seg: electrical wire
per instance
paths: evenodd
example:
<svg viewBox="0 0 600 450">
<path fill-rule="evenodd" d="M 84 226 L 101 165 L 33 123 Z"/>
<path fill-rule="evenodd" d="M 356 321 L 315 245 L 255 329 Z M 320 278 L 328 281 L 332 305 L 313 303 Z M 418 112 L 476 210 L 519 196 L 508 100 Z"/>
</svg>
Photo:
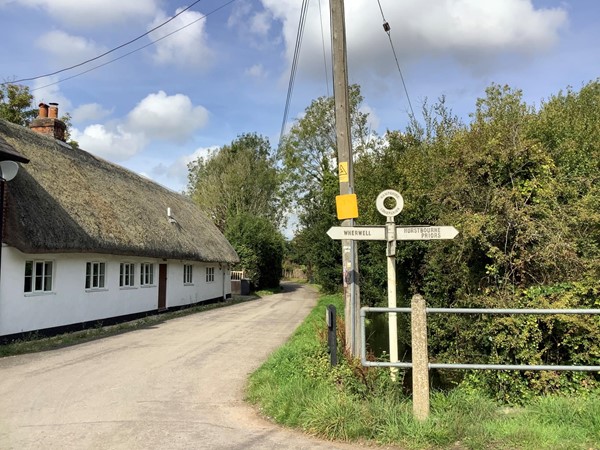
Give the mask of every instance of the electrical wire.
<svg viewBox="0 0 600 450">
<path fill-rule="evenodd" d="M 281 129 L 278 147 L 281 147 L 282 142 L 285 130 L 285 125 L 287 121 L 294 86 L 296 77 L 299 57 L 304 31 L 309 1 L 310 0 L 303 0 L 301 10 L 296 38 L 294 53 L 291 70 L 286 101 Z"/>
<path fill-rule="evenodd" d="M 111 53 L 135 42 L 155 31 L 167 24 L 203 0 L 197 0 L 170 18 L 146 32 L 134 38 L 95 57 L 89 59 L 77 64 L 46 74 L 28 78 L 24 78 L 8 82 L 0 83 L 0 85 L 11 84 L 28 81 L 33 81 L 38 79 L 55 75 L 84 65 L 99 59 Z"/>
<path fill-rule="evenodd" d="M 190 26 L 204 19 L 238 0 L 231 0 L 199 18 L 155 40 L 141 47 L 135 49 L 118 57 L 79 73 L 56 81 L 30 90 L 31 93 L 41 89 L 52 86 L 71 79 L 75 78 L 124 58 L 143 49 L 153 45 Z"/>
<path fill-rule="evenodd" d="M 325 43 L 323 23 L 323 19 L 321 5 L 321 0 L 318 0 L 321 31 L 322 43 L 323 55 L 324 67 L 326 87 L 327 97 L 330 97 L 328 70 L 327 59 Z"/>
<path fill-rule="evenodd" d="M 402 83 L 411 113 L 411 119 L 415 119 L 415 115 L 414 112 L 404 78 L 400 65 L 393 43 L 390 32 L 391 28 L 388 22 L 386 21 L 380 0 L 377 0 L 382 17 L 383 21 L 383 28 L 388 36 L 391 47 L 396 64 L 399 73 L 401 78 Z"/>
</svg>

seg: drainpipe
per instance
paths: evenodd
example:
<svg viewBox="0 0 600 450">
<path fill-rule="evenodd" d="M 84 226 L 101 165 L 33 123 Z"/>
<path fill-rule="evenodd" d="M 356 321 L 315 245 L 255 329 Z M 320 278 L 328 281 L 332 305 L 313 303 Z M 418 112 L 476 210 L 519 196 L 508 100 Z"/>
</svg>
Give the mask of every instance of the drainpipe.
<svg viewBox="0 0 600 450">
<path fill-rule="evenodd" d="M 5 180 L 0 177 L 0 279 L 1 281 L 2 267 L 2 263 L 1 265 L 3 249 L 4 227 L 4 208 L 5 202 L 4 204 L 5 190 Z M 0 291 L 2 285 L 0 281 Z"/>
<path fill-rule="evenodd" d="M 228 266 L 229 265 L 225 264 L 223 265 L 222 266 L 222 296 L 223 300 L 226 300 L 225 280 L 225 278 L 226 270 Z"/>
</svg>

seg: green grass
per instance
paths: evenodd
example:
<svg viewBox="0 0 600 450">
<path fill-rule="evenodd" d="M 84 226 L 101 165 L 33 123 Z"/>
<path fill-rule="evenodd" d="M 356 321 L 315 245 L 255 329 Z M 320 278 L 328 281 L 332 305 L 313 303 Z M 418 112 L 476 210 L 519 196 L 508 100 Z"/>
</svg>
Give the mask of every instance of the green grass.
<svg viewBox="0 0 600 450">
<path fill-rule="evenodd" d="M 20 339 L 0 345 L 0 357 L 51 350 L 94 340 L 152 326 L 172 319 L 209 310 L 232 305 L 255 299 L 255 296 L 235 296 L 231 299 L 223 302 L 207 304 L 201 304 L 192 307 L 170 312 L 149 315 L 142 318 L 109 326 L 105 326 L 99 321 L 96 326 L 79 331 L 65 333 L 50 337 L 44 337 L 35 332 L 31 333 Z"/>
<path fill-rule="evenodd" d="M 592 392 L 585 398 L 553 397 L 541 397 L 520 408 L 507 408 L 476 392 L 457 389 L 446 393 L 434 392 L 431 397 L 431 415 L 426 422 L 413 420 L 411 399 L 402 393 L 401 386 L 390 381 L 388 369 L 364 368 L 355 363 L 350 363 L 340 355 L 340 364 L 334 368 L 330 367 L 325 345 L 325 309 L 327 304 L 334 303 L 339 311 L 344 311 L 341 296 L 323 296 L 316 307 L 285 345 L 275 352 L 267 362 L 251 375 L 247 390 L 247 399 L 258 406 L 262 413 L 276 422 L 326 439 L 348 441 L 365 441 L 414 449 L 600 449 L 600 393 Z"/>
<path fill-rule="evenodd" d="M 266 288 L 252 293 L 258 297 L 262 297 L 270 295 L 277 294 L 283 292 L 283 288 L 280 286 L 276 286 L 278 287 L 270 288 Z"/>
</svg>

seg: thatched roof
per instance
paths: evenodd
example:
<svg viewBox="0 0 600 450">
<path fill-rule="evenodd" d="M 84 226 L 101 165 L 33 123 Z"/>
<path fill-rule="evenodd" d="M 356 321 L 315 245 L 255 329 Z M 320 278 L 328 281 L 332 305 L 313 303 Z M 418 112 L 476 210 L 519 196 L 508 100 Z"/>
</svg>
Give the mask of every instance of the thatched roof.
<svg viewBox="0 0 600 450">
<path fill-rule="evenodd" d="M 30 161 L 18 152 L 0 136 L 0 161 L 9 160 L 18 162 L 27 163 Z"/>
<path fill-rule="evenodd" d="M 85 252 L 213 262 L 238 262 L 238 256 L 229 243 L 208 217 L 189 199 L 121 167 L 54 139 L 43 136 L 28 129 L 0 120 L 0 136 L 12 147 L 30 160 L 29 164 L 22 165 L 16 177 L 6 185 L 7 195 L 5 232 L 4 242 L 26 253 Z M 177 223 L 171 223 L 166 215 L 168 207 Z"/>
</svg>

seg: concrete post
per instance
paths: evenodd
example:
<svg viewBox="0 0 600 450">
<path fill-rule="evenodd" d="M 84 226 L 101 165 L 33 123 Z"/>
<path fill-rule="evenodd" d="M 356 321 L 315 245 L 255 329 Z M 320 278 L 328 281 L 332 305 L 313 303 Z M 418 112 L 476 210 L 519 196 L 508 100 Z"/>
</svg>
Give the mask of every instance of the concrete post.
<svg viewBox="0 0 600 450">
<path fill-rule="evenodd" d="M 426 306 L 424 298 L 419 294 L 412 296 L 411 305 L 411 328 L 412 350 L 412 367 L 413 397 L 413 413 L 415 418 L 420 421 L 424 421 L 428 418 L 430 409 L 429 388 L 429 372 Z"/>
<path fill-rule="evenodd" d="M 387 263 L 388 285 L 388 308 L 397 308 L 396 296 L 397 292 L 396 265 L 396 234 L 394 218 L 390 216 L 386 220 L 387 234 Z M 399 361 L 398 350 L 397 321 L 397 313 L 391 312 L 388 316 L 389 352 L 390 362 L 395 363 Z M 397 381 L 398 367 L 390 367 L 391 381 Z"/>
</svg>

